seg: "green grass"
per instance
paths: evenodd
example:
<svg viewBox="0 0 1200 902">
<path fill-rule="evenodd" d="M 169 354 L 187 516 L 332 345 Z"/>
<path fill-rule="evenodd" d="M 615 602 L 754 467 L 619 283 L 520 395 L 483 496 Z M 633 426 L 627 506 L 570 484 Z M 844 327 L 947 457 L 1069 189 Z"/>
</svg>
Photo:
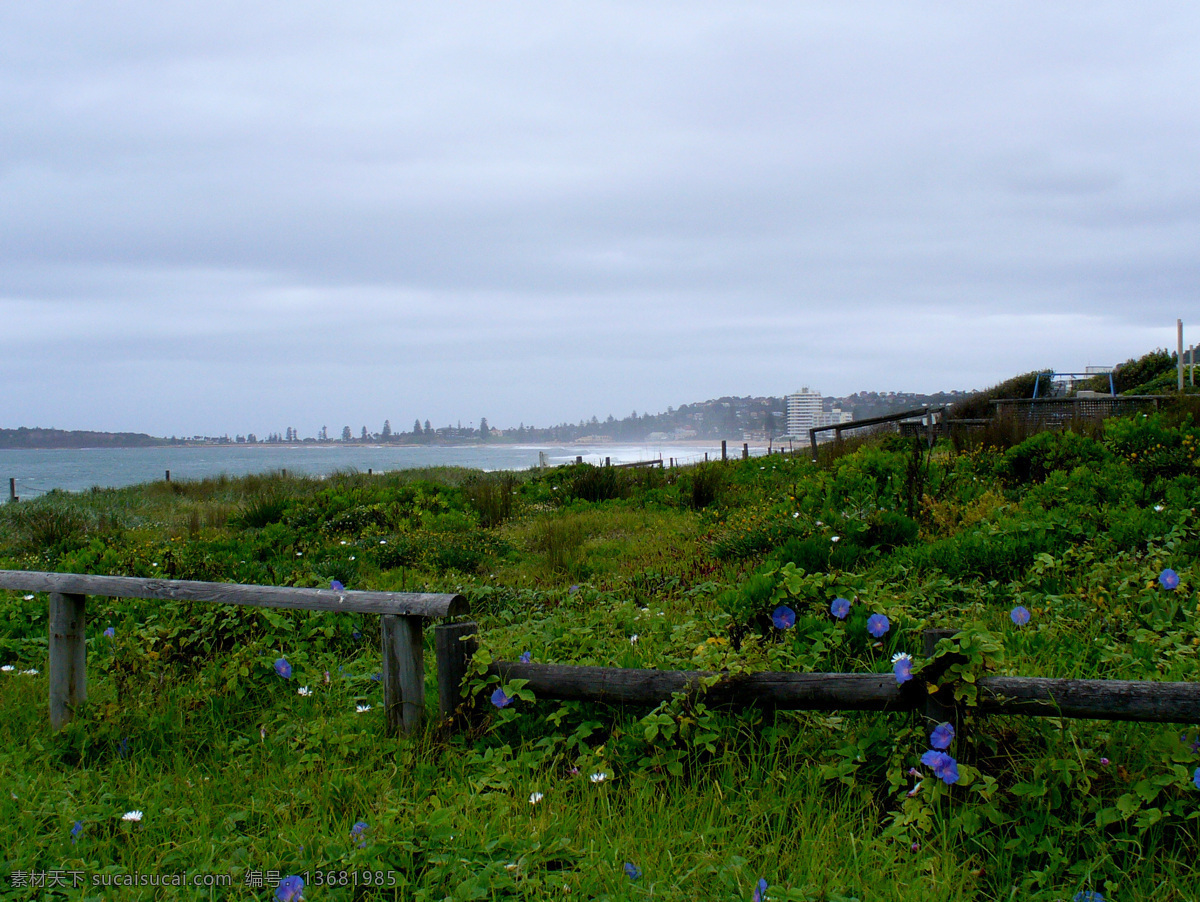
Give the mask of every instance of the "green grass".
<svg viewBox="0 0 1200 902">
<path fill-rule="evenodd" d="M 257 874 L 310 874 L 305 899 L 749 899 L 761 877 L 772 900 L 1062 900 L 1091 888 L 1111 900 L 1199 900 L 1200 791 L 1193 784 L 1195 727 L 972 716 L 953 748 L 963 779 L 948 787 L 919 764 L 931 726 L 915 714 L 724 712 L 682 695 L 651 710 L 523 699 L 500 711 L 483 704 L 469 728 L 390 738 L 383 731 L 376 618 L 108 598 L 89 602 L 89 704 L 62 733 L 50 732 L 46 714 L 46 598 L 0 595 L 0 680 L 0 898 L 271 898 L 272 887 L 246 885 Z M 977 650 L 968 671 L 1087 678 L 1195 680 L 1200 649 L 1198 476 L 1191 451 L 1200 435 L 1185 416 L 1116 421 L 1094 437 L 1031 436 L 1009 449 L 935 450 L 916 497 L 911 446 L 899 439 L 874 440 L 813 463 L 788 457 L 602 478 L 573 466 L 500 480 L 453 468 L 374 476 L 347 472 L 322 481 L 261 476 L 62 495 L 0 508 L 0 566 L 287 585 L 464 592 L 480 625 L 481 658 L 513 659 L 528 649 L 536 662 L 698 670 L 890 672 L 893 652 L 919 654 L 926 627 L 962 628 Z M 13 873 L 79 870 L 91 881 L 132 874 L 229 874 L 229 888 L 14 887 Z M 317 875 L 345 872 L 387 886 L 318 885 Z M 887 613 L 892 629 L 877 643 L 864 627 L 869 612 Z M 796 611 L 796 627 L 779 632 L 768 615 L 780 603 Z M 1179 589 L 1167 593 L 1155 579 L 1166 566 L 1182 575 Z M 845 623 L 827 614 L 835 595 L 854 601 Z M 1007 616 L 1020 603 L 1034 614 L 1020 629 Z M 295 668 L 287 682 L 272 667 L 281 655 Z M 437 709 L 431 664 L 426 704 Z"/>
</svg>

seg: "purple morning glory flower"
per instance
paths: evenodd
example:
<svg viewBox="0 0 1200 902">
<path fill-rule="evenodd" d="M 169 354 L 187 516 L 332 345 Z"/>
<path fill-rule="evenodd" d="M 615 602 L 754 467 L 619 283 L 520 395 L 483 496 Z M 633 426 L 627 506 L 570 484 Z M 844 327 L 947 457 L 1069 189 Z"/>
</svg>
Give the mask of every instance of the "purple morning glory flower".
<svg viewBox="0 0 1200 902">
<path fill-rule="evenodd" d="M 954 784 L 960 779 L 956 760 L 945 752 L 930 750 L 923 754 L 921 763 L 932 768 L 935 776 L 949 784 Z"/>
<path fill-rule="evenodd" d="M 947 749 L 950 745 L 955 735 L 955 731 L 953 727 L 950 723 L 942 723 L 935 727 L 931 734 L 930 742 L 934 749 L 943 750 Z"/>
<path fill-rule="evenodd" d="M 1169 590 L 1173 590 L 1177 588 L 1180 582 L 1180 578 L 1177 572 L 1170 568 L 1165 568 L 1159 575 L 1158 580 L 1164 589 Z"/>
<path fill-rule="evenodd" d="M 844 620 L 850 611 L 851 603 L 848 599 L 842 597 L 838 597 L 833 600 L 830 607 L 830 611 L 833 616 L 840 620 Z"/>
<path fill-rule="evenodd" d="M 522 663 L 530 663 L 532 658 L 531 651 L 527 650 L 520 655 L 519 660 Z"/>
<path fill-rule="evenodd" d="M 365 834 L 369 828 L 368 824 L 364 821 L 358 821 L 352 826 L 351 833 L 351 838 L 361 840 L 358 844 L 358 848 L 364 848 L 366 844 Z"/>
<path fill-rule="evenodd" d="M 83 831 L 83 825 L 81 821 L 76 821 L 73 826 L 70 832 L 72 844 L 76 844 L 77 838 Z"/>
<path fill-rule="evenodd" d="M 768 884 L 765 878 L 759 878 L 752 896 L 752 902 L 765 902 L 767 887 L 768 889 Z"/>
<path fill-rule="evenodd" d="M 283 658 L 278 658 L 274 664 L 274 668 L 278 675 L 285 679 L 290 679 L 292 675 L 292 666 Z"/>
<path fill-rule="evenodd" d="M 110 626 L 103 631 L 103 636 L 109 638 L 115 638 L 115 629 Z"/>
<path fill-rule="evenodd" d="M 1010 615 L 1012 622 L 1018 626 L 1022 626 L 1026 624 L 1031 620 L 1031 612 L 1024 605 L 1018 605 L 1011 610 Z"/>
<path fill-rule="evenodd" d="M 337 592 L 341 592 L 345 590 L 344 585 L 339 580 L 333 579 L 330 585 L 331 590 Z"/>
<path fill-rule="evenodd" d="M 1193 783 L 1197 789 L 1200 789 L 1200 768 L 1197 768 L 1193 774 Z"/>
<path fill-rule="evenodd" d="M 280 883 L 276 891 L 275 895 L 278 902 L 302 902 L 303 896 L 304 881 L 300 876 L 292 875 L 283 879 Z"/>
<path fill-rule="evenodd" d="M 502 688 L 498 688 L 493 693 L 490 698 L 492 704 L 499 708 L 504 708 L 512 702 L 512 698 L 506 695 Z"/>
<path fill-rule="evenodd" d="M 869 633 L 876 638 L 880 638 L 890 630 L 890 624 L 888 618 L 882 614 L 874 614 L 868 619 L 867 628 Z"/>
<path fill-rule="evenodd" d="M 912 660 L 910 656 L 905 653 L 898 653 L 893 658 L 893 672 L 900 686 L 912 679 Z"/>
<path fill-rule="evenodd" d="M 771 617 L 773 625 L 778 629 L 785 630 L 792 628 L 794 626 L 796 618 L 795 612 L 789 607 L 781 605 L 773 611 Z"/>
<path fill-rule="evenodd" d="M 642 875 L 642 871 L 637 866 L 627 861 L 624 865 L 624 871 L 631 880 L 638 880 Z"/>
</svg>

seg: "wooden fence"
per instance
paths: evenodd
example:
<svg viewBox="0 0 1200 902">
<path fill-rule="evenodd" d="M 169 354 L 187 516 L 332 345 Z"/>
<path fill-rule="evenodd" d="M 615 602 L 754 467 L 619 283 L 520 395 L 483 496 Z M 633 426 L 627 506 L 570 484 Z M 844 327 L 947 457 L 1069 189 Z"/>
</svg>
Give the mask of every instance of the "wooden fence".
<svg viewBox="0 0 1200 902">
<path fill-rule="evenodd" d="M 63 726 L 86 700 L 86 600 L 88 595 L 224 603 L 265 607 L 381 614 L 384 704 L 388 729 L 409 732 L 421 726 L 425 717 L 424 621 L 467 614 L 470 608 L 462 595 L 349 591 L 0 570 L 0 589 L 49 593 L 49 706 L 52 727 Z M 984 676 L 977 678 L 978 703 L 973 712 L 1188 724 L 1200 722 L 1200 683 Z M 709 705 L 804 710 L 923 711 L 929 718 L 959 722 L 964 712 L 925 688 L 941 679 L 939 672 L 928 667 L 919 677 L 900 686 L 892 674 L 762 672 L 721 676 L 701 697 Z M 497 661 L 487 671 L 504 682 L 520 678 L 540 698 L 620 704 L 655 705 L 682 691 L 699 691 L 701 682 L 715 675 L 703 672 L 558 665 Z M 461 690 L 477 645 L 477 624 L 468 621 L 437 624 L 433 629 L 439 713 L 445 720 L 461 706 Z M 923 650 L 931 658 L 939 640 L 955 635 L 953 630 L 926 630 Z"/>
<path fill-rule="evenodd" d="M 282 587 L 41 572 L 0 570 L 0 588 L 29 592 L 49 592 L 49 710 L 52 727 L 60 729 L 86 700 L 86 597 L 100 596 L 234 604 L 261 607 L 381 614 L 382 676 L 385 711 L 389 730 L 413 731 L 424 720 L 424 620 L 466 614 L 470 607 L 462 595 L 446 594 L 372 592 Z"/>
<path fill-rule="evenodd" d="M 970 710 L 983 713 L 1188 724 L 1200 722 L 1200 683 L 1108 680 L 1080 680 L 1011 676 L 985 676 L 977 678 L 978 705 Z M 724 676 L 703 693 L 703 701 L 710 706 L 757 707 L 798 710 L 922 711 L 934 719 L 959 721 L 965 712 L 927 692 L 925 685 L 940 680 L 938 672 L 928 669 L 918 677 L 900 686 L 892 673 L 877 674 L 765 672 Z M 525 663 L 497 661 L 488 670 L 503 682 L 522 678 L 538 698 L 647 705 L 655 705 L 682 691 L 696 690 L 711 673 Z M 439 650 L 439 660 L 456 654 L 461 660 L 450 672 L 465 673 L 475 648 L 476 624 L 462 622 L 436 628 L 448 631 L 445 651 Z M 927 630 L 924 635 L 924 654 L 931 657 L 939 640 L 956 635 L 952 630 Z"/>
</svg>

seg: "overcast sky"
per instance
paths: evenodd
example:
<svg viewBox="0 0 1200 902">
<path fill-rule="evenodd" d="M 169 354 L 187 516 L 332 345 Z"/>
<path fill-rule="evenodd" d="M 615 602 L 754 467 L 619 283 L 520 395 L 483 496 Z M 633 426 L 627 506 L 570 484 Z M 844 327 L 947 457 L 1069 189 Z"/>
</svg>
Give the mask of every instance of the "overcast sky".
<svg viewBox="0 0 1200 902">
<path fill-rule="evenodd" d="M 0 424 L 175 434 L 299 431 L 410 429 L 414 419 L 516 427 L 650 411 L 725 395 L 781 395 L 807 384 L 826 394 L 980 388 L 1040 366 L 1072 371 L 1174 346 L 1176 317 L 1200 343 L 1200 10 L 1196 3 L 1060 2 L 927 3 L 785 2 L 574 3 L 210 2 L 60 2 L 0 4 L 0 313 L 4 327 Z"/>
</svg>

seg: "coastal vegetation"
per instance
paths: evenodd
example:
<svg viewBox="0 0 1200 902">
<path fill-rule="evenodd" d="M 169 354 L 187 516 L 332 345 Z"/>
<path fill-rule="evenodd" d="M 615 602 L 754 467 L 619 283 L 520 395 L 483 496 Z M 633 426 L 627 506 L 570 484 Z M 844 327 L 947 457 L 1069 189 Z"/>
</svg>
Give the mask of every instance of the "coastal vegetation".
<svg viewBox="0 0 1200 902">
<path fill-rule="evenodd" d="M 46 597 L 0 594 L 0 855 L 0 898 L 115 898 L 110 884 L 135 874 L 227 875 L 230 886 L 122 889 L 120 898 L 282 899 L 302 878 L 304 899 L 401 899 L 1146 900 L 1200 899 L 1200 737 L 1195 726 L 973 715 L 959 737 L 915 714 L 726 711 L 684 694 L 651 709 L 537 700 L 521 685 L 496 686 L 479 674 L 490 659 L 706 671 L 835 671 L 921 677 L 925 628 L 956 629 L 965 663 L 953 688 L 967 704 L 979 674 L 1195 681 L 1199 646 L 1200 426 L 1185 403 L 1155 413 L 1057 431 L 936 443 L 891 434 L 822 448 L 820 461 L 781 455 L 668 470 L 565 467 L 502 475 L 447 468 L 309 479 L 269 474 L 47 496 L 0 508 L 0 567 L 297 586 L 463 593 L 480 627 L 480 650 L 464 704 L 474 709 L 468 727 L 435 724 L 411 738 L 384 734 L 377 621 L 367 616 L 115 599 L 89 603 L 89 704 L 58 734 L 46 718 Z M 85 874 L 86 886 L 46 886 L 49 872 Z"/>
</svg>

